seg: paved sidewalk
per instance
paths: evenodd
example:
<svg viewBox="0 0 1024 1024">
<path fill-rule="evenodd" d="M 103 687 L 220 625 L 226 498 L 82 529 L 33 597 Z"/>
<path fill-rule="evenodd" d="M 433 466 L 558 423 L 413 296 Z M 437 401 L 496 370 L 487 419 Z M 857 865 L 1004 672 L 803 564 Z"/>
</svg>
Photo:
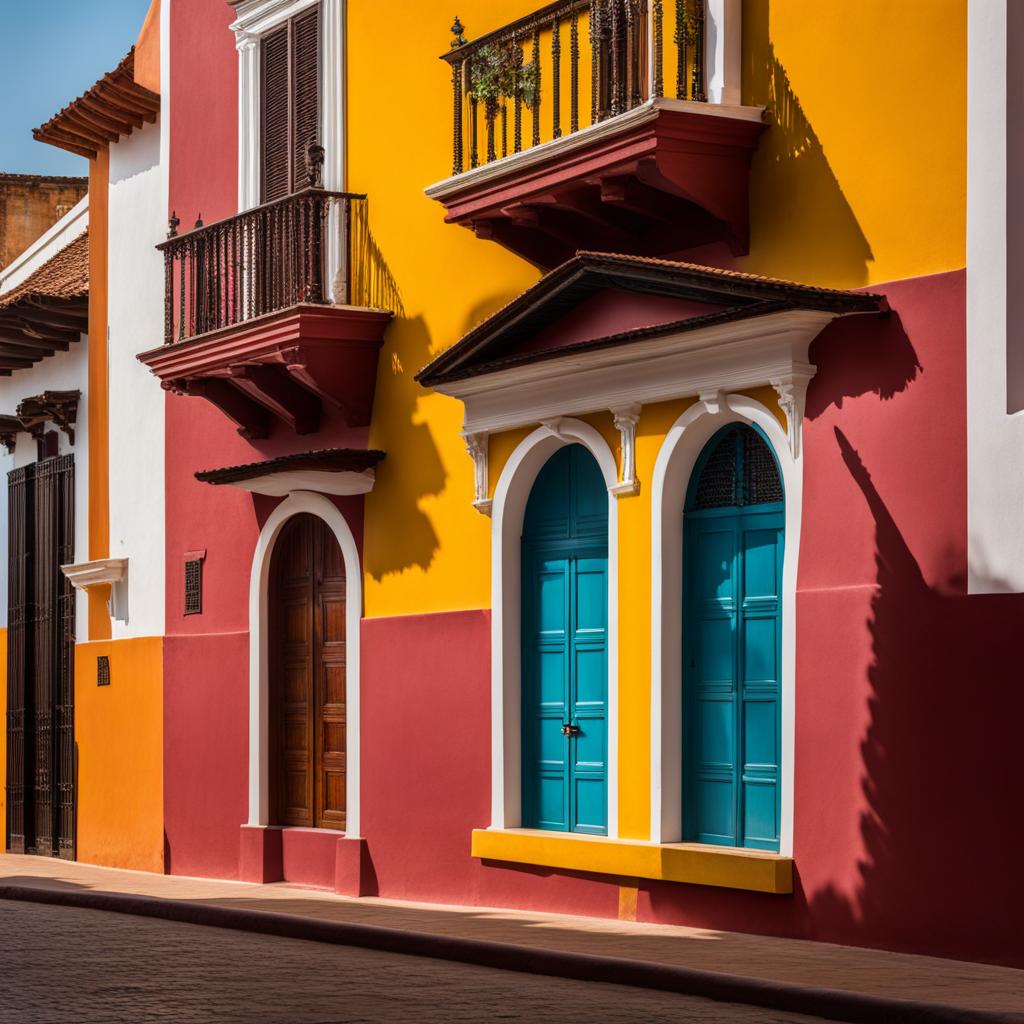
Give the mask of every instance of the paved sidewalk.
<svg viewBox="0 0 1024 1024">
<path fill-rule="evenodd" d="M 57 890 L 129 894 L 195 902 L 233 909 L 260 910 L 347 923 L 570 952 L 631 959 L 734 975 L 741 966 L 745 977 L 794 985 L 854 992 L 890 999 L 911 1000 L 975 1010 L 1024 1014 L 1024 971 L 992 966 L 801 941 L 688 928 L 475 907 L 440 906 L 374 898 L 352 899 L 284 884 L 264 885 L 176 877 L 110 869 L 4 853 L 0 858 L 0 884 Z"/>
</svg>

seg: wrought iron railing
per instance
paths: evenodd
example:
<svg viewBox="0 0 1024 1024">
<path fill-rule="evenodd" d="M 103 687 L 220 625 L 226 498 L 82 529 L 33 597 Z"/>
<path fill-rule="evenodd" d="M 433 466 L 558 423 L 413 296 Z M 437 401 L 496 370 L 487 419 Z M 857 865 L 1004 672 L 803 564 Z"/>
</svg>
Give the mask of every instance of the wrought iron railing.
<svg viewBox="0 0 1024 1024">
<path fill-rule="evenodd" d="M 193 230 L 178 235 L 176 215 L 172 216 L 169 239 L 158 246 L 165 258 L 165 340 L 168 344 L 235 325 L 301 303 L 324 304 L 348 304 L 356 302 L 358 285 L 353 280 L 359 253 L 366 247 L 357 240 L 366 230 L 366 196 L 329 191 L 315 186 L 206 226 L 199 221 Z"/>
<path fill-rule="evenodd" d="M 678 99 L 706 102 L 705 38 L 706 0 L 557 0 L 527 16 L 469 42 L 457 18 L 450 50 L 441 56 L 452 68 L 453 112 L 453 175 L 460 173 L 627 112 L 650 99 L 665 96 L 666 72 L 675 76 L 671 94 Z M 568 57 L 563 56 L 564 41 L 568 40 Z"/>
</svg>

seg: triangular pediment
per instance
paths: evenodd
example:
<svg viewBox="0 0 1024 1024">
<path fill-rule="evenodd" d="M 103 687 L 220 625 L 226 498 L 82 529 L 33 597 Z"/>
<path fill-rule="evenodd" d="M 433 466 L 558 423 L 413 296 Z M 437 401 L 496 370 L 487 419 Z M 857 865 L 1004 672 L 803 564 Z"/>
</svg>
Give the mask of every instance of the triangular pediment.
<svg viewBox="0 0 1024 1024">
<path fill-rule="evenodd" d="M 637 257 L 581 252 L 472 330 L 423 369 L 417 377 L 422 384 L 433 387 L 534 362 L 552 360 L 612 346 L 635 345 L 670 334 L 698 330 L 748 318 L 801 309 L 838 314 L 877 311 L 885 300 L 870 294 L 824 289 L 687 263 Z"/>
</svg>

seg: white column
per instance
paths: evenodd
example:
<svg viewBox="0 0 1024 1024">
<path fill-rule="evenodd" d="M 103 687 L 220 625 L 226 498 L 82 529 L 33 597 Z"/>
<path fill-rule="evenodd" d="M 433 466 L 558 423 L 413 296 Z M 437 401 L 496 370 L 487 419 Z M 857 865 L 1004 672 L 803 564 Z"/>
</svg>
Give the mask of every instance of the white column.
<svg viewBox="0 0 1024 1024">
<path fill-rule="evenodd" d="M 728 105 L 741 105 L 742 29 L 742 0 L 708 0 L 706 23 L 706 64 L 708 85 L 707 90 L 709 102 Z"/>
<path fill-rule="evenodd" d="M 256 35 L 239 30 L 236 34 L 236 47 L 239 57 L 239 102 L 238 113 L 239 121 L 238 186 L 238 207 L 240 212 L 259 205 L 260 186 L 259 173 L 259 115 L 259 90 L 260 86 L 259 65 L 259 39 Z"/>
<path fill-rule="evenodd" d="M 344 39 L 346 11 L 346 0 L 322 0 L 321 10 L 322 124 L 320 141 L 325 150 L 323 181 L 325 189 L 332 191 L 344 191 L 346 187 L 345 160 L 345 86 L 346 64 Z M 337 304 L 344 300 L 344 281 L 349 275 L 349 269 L 342 265 L 345 254 L 343 240 L 345 221 L 340 208 L 333 206 L 329 214 L 326 279 L 331 289 L 331 300 Z"/>
</svg>

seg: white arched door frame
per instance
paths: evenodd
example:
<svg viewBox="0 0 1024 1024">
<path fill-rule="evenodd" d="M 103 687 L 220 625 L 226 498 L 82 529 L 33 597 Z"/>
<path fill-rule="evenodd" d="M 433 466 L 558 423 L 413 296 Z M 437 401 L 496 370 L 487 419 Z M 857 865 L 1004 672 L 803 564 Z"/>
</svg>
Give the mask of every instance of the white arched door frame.
<svg viewBox="0 0 1024 1024">
<path fill-rule="evenodd" d="M 608 836 L 618 836 L 618 502 L 611 490 L 618 482 L 616 458 L 602 435 L 593 427 L 577 419 L 565 418 L 546 423 L 522 440 L 505 464 L 495 489 L 492 507 L 491 786 L 491 829 L 520 828 L 521 824 L 521 539 L 525 509 L 534 482 L 544 464 L 562 446 L 580 442 L 594 456 L 609 491 L 608 503 Z"/>
<path fill-rule="evenodd" d="M 725 401 L 696 402 L 672 425 L 659 450 L 652 479 L 652 556 L 651 839 L 655 842 L 679 842 L 682 837 L 682 618 L 683 515 L 686 493 L 692 471 L 707 442 L 722 427 L 735 422 L 759 426 L 773 448 L 782 473 L 785 496 L 785 546 L 782 589 L 781 716 L 780 757 L 780 854 L 792 855 L 794 805 L 796 589 L 802 515 L 802 456 L 793 454 L 787 434 L 774 414 L 763 404 L 744 395 L 729 395 Z"/>
<path fill-rule="evenodd" d="M 266 826 L 269 822 L 269 583 L 273 549 L 284 525 L 296 514 L 308 513 L 320 518 L 329 526 L 342 551 L 346 577 L 346 836 L 355 837 L 360 835 L 360 628 L 362 612 L 362 578 L 359 554 L 354 537 L 341 511 L 324 495 L 298 490 L 292 493 L 273 510 L 260 532 L 253 559 L 250 581 L 249 612 L 249 826 Z"/>
</svg>

